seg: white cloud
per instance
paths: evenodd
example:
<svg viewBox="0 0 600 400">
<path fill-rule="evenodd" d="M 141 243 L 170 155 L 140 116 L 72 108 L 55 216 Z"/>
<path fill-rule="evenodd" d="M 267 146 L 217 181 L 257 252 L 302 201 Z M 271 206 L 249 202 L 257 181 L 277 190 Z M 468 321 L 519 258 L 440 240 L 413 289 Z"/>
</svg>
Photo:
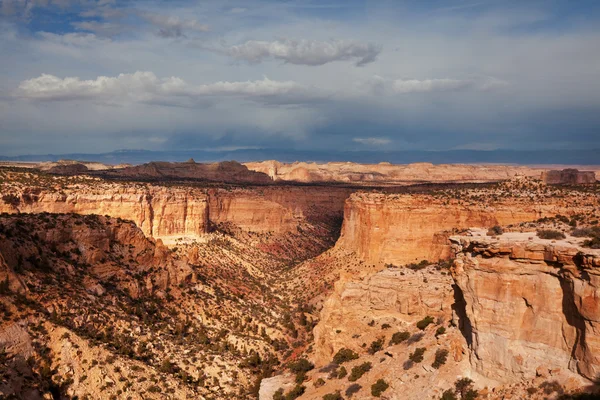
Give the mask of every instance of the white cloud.
<svg viewBox="0 0 600 400">
<path fill-rule="evenodd" d="M 251 63 L 257 63 L 269 58 L 278 59 L 293 64 L 316 66 L 336 61 L 356 60 L 356 65 L 361 66 L 373 62 L 381 51 L 381 47 L 371 43 L 362 43 L 346 40 L 319 41 L 313 40 L 286 40 L 269 41 L 248 41 L 243 44 L 229 47 L 225 53 L 235 58 L 245 60 Z"/>
<path fill-rule="evenodd" d="M 308 89 L 293 81 L 274 81 L 265 77 L 263 80 L 238 82 L 220 81 L 214 83 L 199 85 L 190 85 L 180 78 L 174 77 L 159 79 L 154 73 L 145 71 L 138 71 L 132 74 L 120 74 L 115 77 L 100 76 L 91 80 L 83 80 L 78 77 L 72 77 L 60 78 L 54 75 L 46 74 L 21 82 L 15 92 L 15 96 L 22 98 L 41 101 L 65 101 L 86 99 L 101 102 L 118 104 L 128 102 L 154 103 L 166 105 L 182 105 L 181 99 L 200 100 L 210 97 L 235 97 L 251 99 L 272 103 L 292 103 L 315 99 L 310 94 Z"/>
<path fill-rule="evenodd" d="M 468 81 L 453 79 L 431 79 L 421 80 L 413 79 L 405 80 L 399 79 L 393 81 L 391 87 L 393 92 L 402 94 L 407 93 L 422 93 L 431 92 L 454 91 L 466 89 L 472 85 L 472 81 Z"/>
<path fill-rule="evenodd" d="M 185 31 L 189 30 L 197 32 L 208 32 L 210 29 L 208 25 L 200 23 L 197 19 L 184 19 L 177 16 L 172 16 L 148 12 L 140 12 L 139 16 L 151 24 L 159 28 L 158 35 L 164 37 L 180 37 L 185 36 Z"/>
<path fill-rule="evenodd" d="M 364 138 L 353 138 L 352 140 L 353 142 L 365 145 L 372 146 L 380 146 L 387 145 L 391 143 L 391 140 L 387 138 L 371 137 L 368 137 Z"/>
</svg>

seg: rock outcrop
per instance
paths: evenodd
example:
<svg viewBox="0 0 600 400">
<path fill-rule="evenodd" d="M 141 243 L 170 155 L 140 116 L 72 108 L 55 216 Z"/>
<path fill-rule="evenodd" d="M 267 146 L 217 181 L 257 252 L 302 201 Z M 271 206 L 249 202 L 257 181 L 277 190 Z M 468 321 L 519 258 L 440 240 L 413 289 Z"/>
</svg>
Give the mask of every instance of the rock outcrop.
<svg viewBox="0 0 600 400">
<path fill-rule="evenodd" d="M 580 171 L 576 169 L 565 169 L 561 170 L 556 170 L 544 171 L 541 175 L 541 179 L 547 184 L 592 184 L 596 182 L 596 177 L 594 171 Z"/>
<path fill-rule="evenodd" d="M 33 190 L 26 188 L 14 192 L 15 200 L 9 203 L 0 201 L 0 212 L 19 213 L 38 213 L 42 212 L 108 215 L 117 218 L 132 220 L 146 235 L 158 238 L 181 236 L 199 237 L 208 230 L 208 207 L 207 196 L 202 192 L 187 188 L 177 188 L 146 185 L 105 184 L 91 181 L 84 184 L 73 184 L 54 191 L 52 188 Z"/>
<path fill-rule="evenodd" d="M 523 191 L 519 193 L 510 189 L 499 189 L 481 190 L 460 190 L 435 194 L 389 195 L 370 193 L 353 193 L 346 202 L 341 236 L 336 246 L 353 251 L 368 264 L 400 264 L 418 261 L 425 259 L 431 261 L 448 258 L 452 255 L 448 244 L 449 230 L 464 229 L 471 227 L 488 227 L 520 223 L 558 214 L 571 215 L 582 209 L 590 210 L 599 203 L 595 195 L 581 195 L 577 193 L 569 196 L 557 195 L 550 191 L 533 192 Z M 585 206 L 583 199 L 590 202 Z"/>
<path fill-rule="evenodd" d="M 451 277 L 430 267 L 419 271 L 403 268 L 389 268 L 369 276 L 362 280 L 340 281 L 336 284 L 334 291 L 324 304 L 320 317 L 320 321 L 313 331 L 315 338 L 315 359 L 318 365 L 326 364 L 340 348 L 349 347 L 356 351 L 361 351 L 361 342 L 371 343 L 367 340 L 370 320 L 376 323 L 371 336 L 375 339 L 381 334 L 381 323 L 411 325 L 427 316 L 449 320 L 452 312 L 451 307 L 454 302 Z M 361 341 L 353 340 L 353 335 L 361 335 Z"/>
<path fill-rule="evenodd" d="M 464 315 L 457 315 L 471 349 L 471 362 L 476 371 L 495 380 L 507 382 L 534 377 L 542 371 L 561 369 L 576 372 L 590 379 L 596 379 L 600 373 L 600 250 L 585 249 L 569 243 L 554 243 L 548 240 L 535 239 L 519 241 L 494 240 L 483 237 L 462 237 L 453 237 L 457 257 L 453 269 L 453 276 L 464 300 Z"/>
</svg>

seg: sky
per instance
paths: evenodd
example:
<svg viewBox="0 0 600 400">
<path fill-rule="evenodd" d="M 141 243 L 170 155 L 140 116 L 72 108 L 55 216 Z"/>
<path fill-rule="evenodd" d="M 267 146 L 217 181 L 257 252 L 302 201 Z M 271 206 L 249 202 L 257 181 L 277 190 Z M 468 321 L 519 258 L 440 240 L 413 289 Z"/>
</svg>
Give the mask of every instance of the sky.
<svg viewBox="0 0 600 400">
<path fill-rule="evenodd" d="M 600 2 L 595 0 L 251 0 L 236 1 L 184 0 L 0 0 L 0 155 L 107 152 L 119 149 L 174 150 L 271 148 L 320 151 L 471 150 L 515 149 L 520 150 L 600 149 Z"/>
</svg>

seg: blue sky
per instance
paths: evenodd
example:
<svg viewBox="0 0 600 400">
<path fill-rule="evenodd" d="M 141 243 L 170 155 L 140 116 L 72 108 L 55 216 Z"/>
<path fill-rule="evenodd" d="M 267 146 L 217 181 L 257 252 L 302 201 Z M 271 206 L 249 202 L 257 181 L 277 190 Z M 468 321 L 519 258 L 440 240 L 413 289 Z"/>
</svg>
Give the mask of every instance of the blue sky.
<svg viewBox="0 0 600 400">
<path fill-rule="evenodd" d="M 123 148 L 156 150 L 244 148 L 279 148 L 321 150 L 576 149 L 600 148 L 600 1 L 408 0 L 283 1 L 267 0 L 226 1 L 0 0 L 0 155 L 109 151 Z"/>
</svg>

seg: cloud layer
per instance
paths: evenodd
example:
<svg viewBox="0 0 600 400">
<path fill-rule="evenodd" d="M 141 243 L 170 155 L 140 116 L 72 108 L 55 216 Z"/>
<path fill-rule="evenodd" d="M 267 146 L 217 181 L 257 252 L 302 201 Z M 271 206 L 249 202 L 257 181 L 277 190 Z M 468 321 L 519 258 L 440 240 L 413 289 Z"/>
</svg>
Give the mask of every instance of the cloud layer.
<svg viewBox="0 0 600 400">
<path fill-rule="evenodd" d="M 254 63 L 258 63 L 270 58 L 283 61 L 287 63 L 300 65 L 317 66 L 336 61 L 354 60 L 356 66 L 362 66 L 374 62 L 381 51 L 381 47 L 371 43 L 362 43 L 344 40 L 321 41 L 309 40 L 292 40 L 288 39 L 275 41 L 248 41 L 243 44 L 229 47 L 225 52 L 232 57 Z"/>
<path fill-rule="evenodd" d="M 181 0 L 174 2 L 127 0 L 0 0 L 0 154 L 78 151 L 109 151 L 119 148 L 173 149 L 211 147 L 270 147 L 304 149 L 365 150 L 497 148 L 600 148 L 600 52 L 600 3 L 584 2 L 575 7 L 567 0 L 547 2 L 488 1 L 457 7 L 455 0 L 380 2 L 317 1 L 235 0 L 224 2 Z"/>
<path fill-rule="evenodd" d="M 159 79 L 154 73 L 146 71 L 139 71 L 130 74 L 122 73 L 115 77 L 100 76 L 91 80 L 83 80 L 77 77 L 60 78 L 49 74 L 43 74 L 39 77 L 22 81 L 15 92 L 16 97 L 40 101 L 58 101 L 91 100 L 101 102 L 124 103 L 129 102 L 158 103 L 178 105 L 180 98 L 198 99 L 204 97 L 227 96 L 239 97 L 249 99 L 262 99 L 282 96 L 287 102 L 294 97 L 298 100 L 307 94 L 306 88 L 293 81 L 274 81 L 266 78 L 256 81 L 244 81 L 236 82 L 222 81 L 200 85 L 190 85 L 180 78 L 176 77 L 171 77 Z"/>
</svg>

